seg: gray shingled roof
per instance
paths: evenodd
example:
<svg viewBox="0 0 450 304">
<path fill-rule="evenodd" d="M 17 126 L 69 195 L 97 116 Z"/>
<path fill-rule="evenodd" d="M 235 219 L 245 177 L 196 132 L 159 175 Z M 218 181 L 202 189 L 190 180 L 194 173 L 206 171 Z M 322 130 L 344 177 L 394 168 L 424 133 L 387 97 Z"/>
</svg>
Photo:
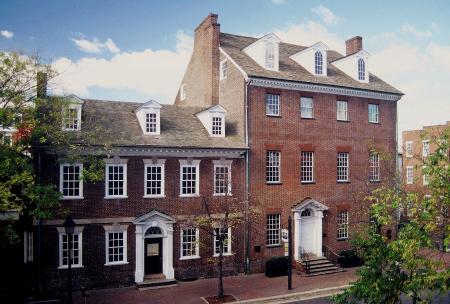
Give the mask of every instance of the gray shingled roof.
<svg viewBox="0 0 450 304">
<path fill-rule="evenodd" d="M 289 57 L 307 48 L 307 47 L 282 42 L 279 46 L 279 71 L 271 71 L 265 69 L 255 62 L 252 58 L 242 51 L 244 48 L 258 40 L 257 38 L 241 36 L 230 34 L 220 33 L 220 44 L 222 49 L 246 72 L 248 76 L 303 82 L 336 86 L 397 94 L 403 93 L 385 82 L 378 77 L 370 73 L 369 83 L 362 83 L 355 80 L 340 70 L 332 64 L 328 64 L 327 77 L 317 76 L 313 75 L 300 65 Z M 327 51 L 327 59 L 329 63 L 345 56 L 335 51 Z"/>
<path fill-rule="evenodd" d="M 163 105 L 160 111 L 161 133 L 159 136 L 151 135 L 144 135 L 137 119 L 135 111 L 142 103 L 112 101 L 84 99 L 84 103 L 82 109 L 82 121 L 87 122 L 82 125 L 82 133 L 89 134 L 89 138 L 94 132 L 95 144 L 99 145 L 110 144 L 117 146 L 143 146 L 166 147 L 199 148 L 245 148 L 244 141 L 237 133 L 235 126 L 231 123 L 226 123 L 226 138 L 210 137 L 208 132 L 194 114 L 204 109 L 199 107 L 181 107 L 173 105 Z"/>
</svg>

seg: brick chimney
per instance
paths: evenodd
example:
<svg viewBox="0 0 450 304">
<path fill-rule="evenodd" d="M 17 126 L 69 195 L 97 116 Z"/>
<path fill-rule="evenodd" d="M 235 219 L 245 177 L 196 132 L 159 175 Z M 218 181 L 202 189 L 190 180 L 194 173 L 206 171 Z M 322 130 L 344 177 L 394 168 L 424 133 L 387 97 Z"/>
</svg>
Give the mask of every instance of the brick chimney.
<svg viewBox="0 0 450 304">
<path fill-rule="evenodd" d="M 351 38 L 346 41 L 346 54 L 347 56 L 358 52 L 363 49 L 362 38 L 361 36 L 356 36 L 352 38 Z"/>
<path fill-rule="evenodd" d="M 41 72 L 37 72 L 37 77 L 36 75 L 37 80 L 37 84 L 36 89 L 38 99 L 39 98 L 46 98 L 47 96 L 47 73 Z"/>
<path fill-rule="evenodd" d="M 186 95 L 186 100 L 181 100 L 178 93 L 175 103 L 180 105 L 199 106 L 208 106 L 218 104 L 219 100 L 219 65 L 220 55 L 219 51 L 220 37 L 220 25 L 218 22 L 218 15 L 211 13 L 199 24 L 195 30 L 194 39 L 194 47 L 192 56 L 187 68 L 181 84 L 185 85 Z"/>
</svg>

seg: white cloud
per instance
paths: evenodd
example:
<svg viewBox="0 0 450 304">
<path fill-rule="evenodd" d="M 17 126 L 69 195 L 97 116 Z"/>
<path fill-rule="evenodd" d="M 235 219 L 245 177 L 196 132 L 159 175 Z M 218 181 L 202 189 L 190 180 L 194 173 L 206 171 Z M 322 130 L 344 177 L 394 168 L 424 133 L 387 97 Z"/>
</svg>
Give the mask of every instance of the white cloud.
<svg viewBox="0 0 450 304">
<path fill-rule="evenodd" d="M 421 31 L 419 30 L 414 26 L 410 24 L 403 24 L 401 28 L 401 31 L 404 33 L 411 34 L 415 36 L 416 38 L 420 40 L 421 39 L 428 38 L 432 37 L 432 32 L 428 30 L 424 31 Z"/>
<path fill-rule="evenodd" d="M 111 59 L 95 58 L 82 58 L 76 61 L 64 57 L 57 59 L 52 65 L 61 75 L 55 80 L 54 89 L 55 94 L 66 94 L 73 93 L 85 97 L 89 97 L 91 88 L 130 90 L 146 95 L 150 98 L 161 97 L 160 102 L 173 102 L 178 87 L 190 57 L 194 39 L 180 30 L 177 35 L 176 51 L 146 49 L 142 51 L 117 53 Z"/>
<path fill-rule="evenodd" d="M 14 33 L 10 31 L 6 30 L 1 30 L 0 33 L 0 35 L 8 39 L 11 39 L 14 35 Z"/>
<path fill-rule="evenodd" d="M 104 49 L 107 49 L 109 52 L 114 53 L 118 53 L 121 51 L 120 50 L 116 45 L 111 38 L 109 38 L 103 43 L 99 41 L 95 38 L 91 41 L 88 40 L 84 38 L 77 39 L 73 38 L 74 39 L 71 39 L 80 50 L 84 52 L 98 54 L 102 53 Z"/>
<path fill-rule="evenodd" d="M 328 8 L 320 4 L 320 5 L 316 7 L 311 10 L 314 14 L 318 15 L 326 25 L 335 25 L 339 23 L 342 19 L 342 18 L 336 15 Z"/>
<path fill-rule="evenodd" d="M 272 3 L 276 5 L 279 5 L 287 3 L 287 0 L 271 0 Z"/>
</svg>

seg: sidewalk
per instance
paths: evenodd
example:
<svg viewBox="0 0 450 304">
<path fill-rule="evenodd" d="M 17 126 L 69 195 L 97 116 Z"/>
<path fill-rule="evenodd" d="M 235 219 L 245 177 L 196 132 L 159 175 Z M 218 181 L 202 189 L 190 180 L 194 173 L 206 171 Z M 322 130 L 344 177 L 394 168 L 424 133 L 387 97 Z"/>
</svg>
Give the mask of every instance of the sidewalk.
<svg viewBox="0 0 450 304">
<path fill-rule="evenodd" d="M 247 276 L 243 275 L 224 278 L 224 286 L 225 294 L 231 294 L 240 300 L 244 300 L 267 297 L 292 293 L 296 293 L 318 289 L 347 285 L 352 281 L 356 280 L 355 269 L 347 269 L 347 272 L 333 274 L 313 277 L 302 277 L 293 273 L 293 290 L 287 291 L 287 277 L 267 278 L 262 274 L 256 274 Z M 174 287 L 159 289 L 145 290 L 139 291 L 136 287 L 96 290 L 91 291 L 86 303 L 105 304 L 112 304 L 116 303 L 121 304 L 131 303 L 136 304 L 169 304 L 173 303 L 194 304 L 203 303 L 200 297 L 210 296 L 215 295 L 217 288 L 217 279 L 201 279 L 191 282 L 179 282 L 179 287 Z M 76 293 L 74 302 L 78 304 L 83 304 L 84 302 L 79 293 Z"/>
</svg>

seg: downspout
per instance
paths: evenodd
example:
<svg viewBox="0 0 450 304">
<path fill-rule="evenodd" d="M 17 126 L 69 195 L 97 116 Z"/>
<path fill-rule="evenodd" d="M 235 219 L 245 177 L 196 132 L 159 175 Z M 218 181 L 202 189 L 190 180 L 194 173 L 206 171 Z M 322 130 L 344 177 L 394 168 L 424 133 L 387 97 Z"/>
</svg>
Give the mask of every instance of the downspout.
<svg viewBox="0 0 450 304">
<path fill-rule="evenodd" d="M 249 167 L 249 150 L 247 150 L 245 154 L 245 188 L 246 198 L 245 200 L 246 204 L 245 209 L 246 207 L 246 225 L 245 230 L 246 228 L 245 235 L 246 244 L 245 259 L 245 274 L 251 274 L 250 267 L 250 226 L 248 214 L 249 212 L 249 202 L 250 198 L 249 189 L 249 180 L 250 176 Z M 248 116 L 248 88 L 251 83 L 251 80 L 247 80 L 245 84 L 244 108 L 245 116 L 245 124 L 244 128 L 245 136 L 245 144 L 248 148 L 249 144 L 249 139 Z"/>
</svg>

